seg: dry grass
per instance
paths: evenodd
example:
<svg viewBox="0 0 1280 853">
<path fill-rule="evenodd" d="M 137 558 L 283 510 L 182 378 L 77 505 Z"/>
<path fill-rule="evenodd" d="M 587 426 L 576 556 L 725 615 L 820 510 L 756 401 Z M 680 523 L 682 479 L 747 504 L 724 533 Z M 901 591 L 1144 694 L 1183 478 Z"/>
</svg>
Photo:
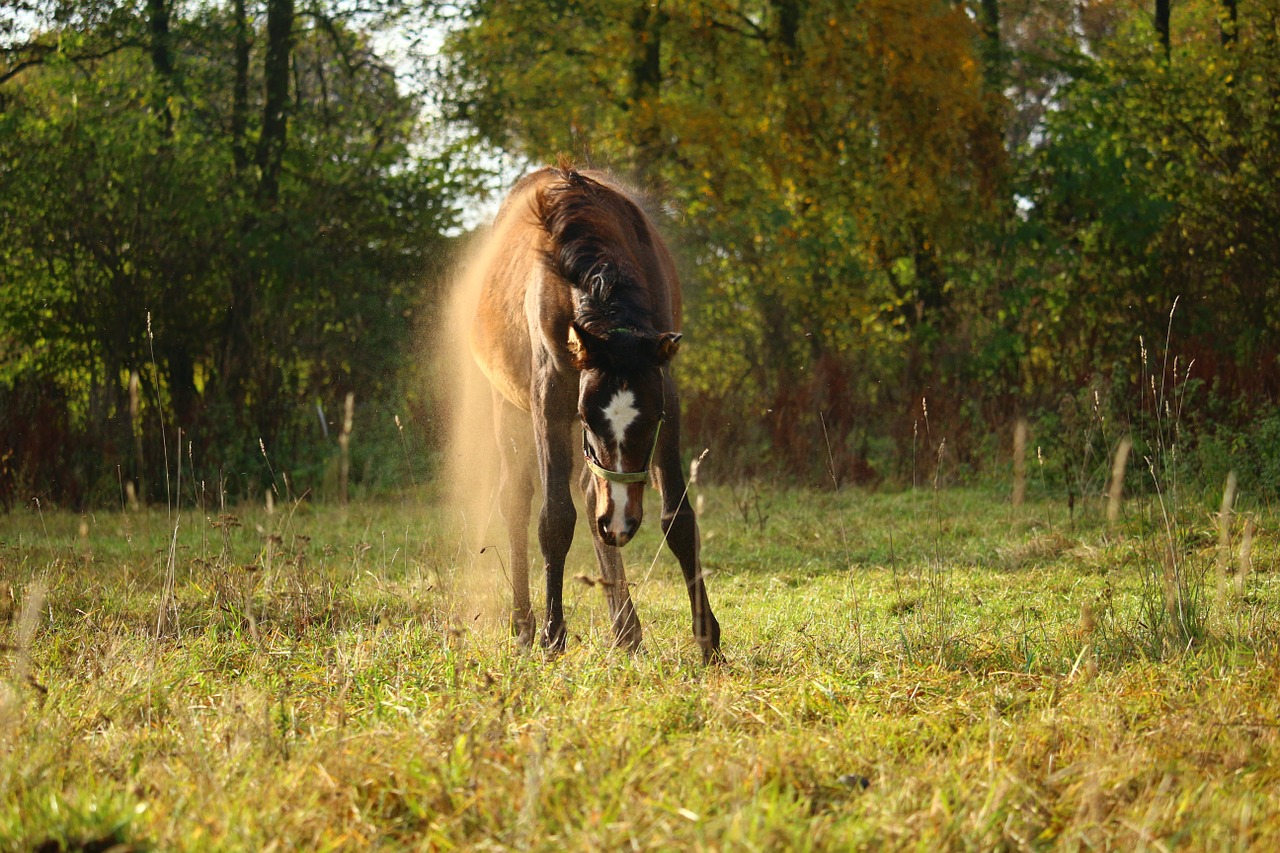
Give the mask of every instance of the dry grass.
<svg viewBox="0 0 1280 853">
<path fill-rule="evenodd" d="M 113 843 L 158 849 L 518 848 L 529 849 L 1174 848 L 1270 849 L 1280 845 L 1280 661 L 1273 519 L 1251 516 L 1250 571 L 1242 590 L 1214 604 L 1203 644 L 1152 657 L 1141 626 L 1143 534 L 1077 525 L 1068 539 L 1065 510 L 1030 498 L 1022 512 L 1041 520 L 1028 532 L 998 497 L 965 491 L 897 495 L 770 493 L 767 528 L 743 518 L 730 491 L 704 490 L 704 550 L 730 665 L 704 670 L 688 631 L 687 601 L 669 556 L 647 571 L 658 542 L 651 524 L 628 550 L 647 646 L 637 657 L 609 650 L 608 619 L 599 591 L 577 583 L 567 588 L 570 652 L 556 660 L 515 650 L 499 619 L 473 605 L 462 575 L 473 562 L 443 511 L 412 503 L 264 512 L 243 507 L 232 517 L 180 521 L 176 542 L 165 514 L 12 514 L 0 523 L 0 848 L 88 849 Z M 1204 544 L 1187 557 L 1219 562 L 1216 520 L 1206 514 Z M 577 542 L 567 574 L 594 574 L 587 543 Z M 157 636 L 161 609 L 173 615 Z"/>
</svg>

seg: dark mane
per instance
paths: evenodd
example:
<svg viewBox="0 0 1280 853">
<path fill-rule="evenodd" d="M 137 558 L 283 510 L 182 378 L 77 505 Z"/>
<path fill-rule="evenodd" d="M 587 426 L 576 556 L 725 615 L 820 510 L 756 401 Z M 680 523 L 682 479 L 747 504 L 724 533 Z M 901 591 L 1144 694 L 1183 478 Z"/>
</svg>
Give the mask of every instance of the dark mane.
<svg viewBox="0 0 1280 853">
<path fill-rule="evenodd" d="M 552 272 L 569 282 L 576 292 L 574 323 L 603 339 L 615 338 L 620 330 L 624 337 L 654 334 L 651 303 L 643 275 L 653 250 L 645 215 L 628 196 L 569 167 L 551 169 L 557 180 L 536 195 L 535 216 L 552 242 L 544 261 Z"/>
</svg>

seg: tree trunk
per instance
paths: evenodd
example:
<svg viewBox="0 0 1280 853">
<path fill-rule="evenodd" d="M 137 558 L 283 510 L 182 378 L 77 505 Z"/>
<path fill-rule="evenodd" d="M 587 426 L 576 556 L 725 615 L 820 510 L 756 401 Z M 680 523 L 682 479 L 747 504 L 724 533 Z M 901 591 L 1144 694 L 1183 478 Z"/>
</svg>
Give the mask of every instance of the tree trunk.
<svg viewBox="0 0 1280 853">
<path fill-rule="evenodd" d="M 189 432 L 196 423 L 199 395 L 195 383 L 195 365 L 191 348 L 175 341 L 175 345 L 166 348 L 165 361 L 167 366 L 169 394 L 173 409 L 173 423 Z"/>
<path fill-rule="evenodd" d="M 772 4 L 777 22 L 777 37 L 784 50 L 785 55 L 784 60 L 788 65 L 794 62 L 799 50 L 799 43 L 798 36 L 800 17 L 800 6 L 796 0 L 773 0 Z"/>
<path fill-rule="evenodd" d="M 1225 156 L 1232 174 L 1236 174 L 1244 158 L 1246 148 L 1241 141 L 1244 137 L 1246 121 L 1240 94 L 1235 87 L 1235 81 L 1240 72 L 1240 56 L 1237 49 L 1238 37 L 1237 0 L 1223 0 L 1223 9 L 1220 21 L 1220 33 L 1222 46 L 1226 55 L 1224 77 L 1227 130 L 1230 140 Z"/>
<path fill-rule="evenodd" d="M 1166 58 L 1167 60 L 1171 53 L 1170 22 L 1170 8 L 1171 0 L 1156 0 L 1155 7 L 1155 27 Z"/>
<path fill-rule="evenodd" d="M 172 89 L 175 66 L 170 25 L 170 12 L 167 0 L 148 0 L 147 6 L 148 12 L 149 47 L 153 69 L 158 79 L 159 85 L 153 97 L 153 108 L 162 121 L 164 138 L 169 140 L 173 131 L 173 117 L 168 102 Z"/>
<path fill-rule="evenodd" d="M 975 138 L 974 159 L 979 166 L 984 194 L 994 205 L 1007 207 L 1013 196 L 1008 190 L 1006 165 L 1008 161 L 1006 141 L 1009 112 L 1005 89 L 1009 80 L 1008 55 L 1002 42 L 1000 0 L 981 0 L 978 18 L 981 36 L 979 53 L 983 61 L 983 77 L 985 112 L 985 121 Z"/>
<path fill-rule="evenodd" d="M 257 227 L 256 211 L 249 207 L 243 210 L 238 229 L 239 246 L 233 257 L 232 267 L 228 272 L 230 284 L 230 299 L 227 307 L 222 335 L 223 347 L 216 379 L 217 393 L 223 401 L 237 408 L 243 396 L 251 347 L 250 324 L 254 308 L 255 276 L 253 257 L 248 247 L 249 238 Z M 249 75 L 252 44 L 245 0 L 233 0 L 234 55 L 233 60 L 232 109 L 230 130 L 233 165 L 240 182 L 238 187 L 247 188 L 246 178 L 251 162 L 250 146 L 247 138 L 249 105 Z"/>
<path fill-rule="evenodd" d="M 293 0 L 267 0 L 266 48 L 263 66 L 264 98 L 262 119 L 255 159 L 258 170 L 256 209 L 248 210 L 240 234 L 246 241 L 261 229 L 266 215 L 278 205 L 283 158 L 287 143 L 291 80 L 290 76 L 295 8 Z M 231 277 L 231 302 L 227 314 L 222 377 L 225 381 L 224 395 L 233 406 L 242 406 L 250 381 L 250 371 L 257 362 L 254 331 L 258 298 L 260 265 L 244 246 L 242 250 L 241 267 Z M 247 78 L 248 54 L 248 33 L 241 17 L 237 22 L 236 44 L 237 90 Z M 245 92 L 235 91 L 233 98 L 245 97 L 241 107 L 247 113 L 247 81 Z M 243 13 L 243 0 L 236 0 L 236 15 Z M 260 393 L 257 405 L 268 403 Z"/>
<path fill-rule="evenodd" d="M 1005 77 L 1003 63 L 1003 50 L 1001 42 L 999 0 L 981 0 L 979 20 L 983 38 L 984 81 L 989 92 L 999 94 L 1003 92 Z"/>
<path fill-rule="evenodd" d="M 280 172 L 287 140 L 291 55 L 293 39 L 294 0 L 267 0 L 267 42 L 264 66 L 264 104 L 262 126 L 257 149 L 257 163 L 260 170 L 259 199 L 265 206 L 272 207 L 278 202 Z"/>
<path fill-rule="evenodd" d="M 150 35 L 150 52 L 153 66 L 157 73 L 166 78 L 172 77 L 174 70 L 174 62 L 170 24 L 170 12 L 166 0 L 148 0 L 148 16 Z"/>
<path fill-rule="evenodd" d="M 1237 41 L 1238 29 L 1237 0 L 1223 0 L 1223 13 L 1220 27 L 1221 43 L 1225 47 L 1235 44 Z"/>
<path fill-rule="evenodd" d="M 636 8 L 632 21 L 633 36 L 638 48 L 632 64 L 631 108 L 636 118 L 636 147 L 635 180 L 643 186 L 651 180 L 654 167 L 661 153 L 661 127 L 659 115 L 662 73 L 661 66 L 661 33 L 665 17 L 660 4 L 642 0 Z"/>
<path fill-rule="evenodd" d="M 245 5 L 245 0 L 234 0 L 234 70 L 231 127 L 233 159 L 237 174 L 243 173 L 249 162 L 248 144 L 246 138 L 248 114 L 248 83 L 251 45 Z"/>
</svg>

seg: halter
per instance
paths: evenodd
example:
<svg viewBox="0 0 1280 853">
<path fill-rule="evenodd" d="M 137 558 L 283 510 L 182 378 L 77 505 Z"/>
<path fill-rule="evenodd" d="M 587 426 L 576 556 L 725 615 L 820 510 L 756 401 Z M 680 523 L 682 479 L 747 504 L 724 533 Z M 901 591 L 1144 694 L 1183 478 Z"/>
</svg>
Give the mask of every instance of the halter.
<svg viewBox="0 0 1280 853">
<path fill-rule="evenodd" d="M 655 456 L 662 425 L 665 419 L 665 415 L 659 419 L 652 446 L 644 471 L 625 473 L 611 471 L 598 464 L 593 458 L 587 438 L 587 428 L 583 427 L 583 454 L 586 466 L 595 474 L 608 482 L 624 484 L 643 483 L 647 481 L 649 476 L 648 471 Z"/>
</svg>

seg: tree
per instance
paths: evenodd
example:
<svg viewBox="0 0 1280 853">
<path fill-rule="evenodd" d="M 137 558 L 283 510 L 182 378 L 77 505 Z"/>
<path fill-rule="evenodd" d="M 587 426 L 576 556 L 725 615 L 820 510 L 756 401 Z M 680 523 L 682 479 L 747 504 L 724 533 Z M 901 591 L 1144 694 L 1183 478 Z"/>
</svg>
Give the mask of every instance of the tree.
<svg viewBox="0 0 1280 853">
<path fill-rule="evenodd" d="M 534 4 L 471 4 L 468 25 L 453 35 L 445 50 L 453 61 L 445 102 L 454 118 L 468 124 L 484 142 L 544 161 L 563 151 L 633 173 L 679 212 L 690 258 L 687 286 L 695 297 L 692 321 L 701 332 L 702 356 L 683 367 L 717 423 L 755 424 L 737 445 L 750 448 L 765 439 L 786 465 L 818 468 L 810 449 L 824 419 L 838 434 L 857 433 L 853 412 L 864 406 L 908 408 L 937 377 L 932 368 L 937 332 L 953 310 L 943 255 L 966 236 L 967 223 L 990 205 L 1003 159 L 1001 137 L 977 57 L 982 31 L 960 5 L 883 0 L 863 4 L 713 1 L 693 4 L 633 4 L 604 0 L 566 4 L 548 1 Z M 859 467 L 859 438 L 835 449 L 845 468 Z M 711 426 L 692 417 L 693 430 Z"/>
<path fill-rule="evenodd" d="M 1170 21 L 1170 0 L 1155 0 L 1154 25 L 1166 59 L 1170 56 L 1171 50 Z"/>
<path fill-rule="evenodd" d="M 422 299 L 421 276 L 440 264 L 452 218 L 450 179 L 441 164 L 421 159 L 409 147 L 422 136 L 417 100 L 401 92 L 364 32 L 314 10 L 304 24 L 288 1 L 272 0 L 262 29 L 250 25 L 254 10 L 238 0 L 225 9 L 203 6 L 183 15 L 159 0 L 149 0 L 105 34 L 93 9 L 14 41 L 0 122 L 0 461 L 0 502 L 36 494 L 76 502 L 119 492 L 120 479 L 133 477 L 157 487 L 179 452 L 176 429 L 182 428 L 185 455 L 213 484 L 223 472 L 248 472 L 250 489 L 265 475 L 259 440 L 300 486 L 319 479 L 327 452 L 316 417 L 317 402 L 333 412 L 349 389 L 367 406 L 389 405 L 401 395 L 404 361 L 398 356 Z M 36 397 L 65 401 L 65 412 L 37 436 L 22 405 Z M 140 421 L 130 418 L 130 375 L 141 379 Z M 147 435 L 143 459 L 132 459 L 137 427 Z"/>
</svg>

